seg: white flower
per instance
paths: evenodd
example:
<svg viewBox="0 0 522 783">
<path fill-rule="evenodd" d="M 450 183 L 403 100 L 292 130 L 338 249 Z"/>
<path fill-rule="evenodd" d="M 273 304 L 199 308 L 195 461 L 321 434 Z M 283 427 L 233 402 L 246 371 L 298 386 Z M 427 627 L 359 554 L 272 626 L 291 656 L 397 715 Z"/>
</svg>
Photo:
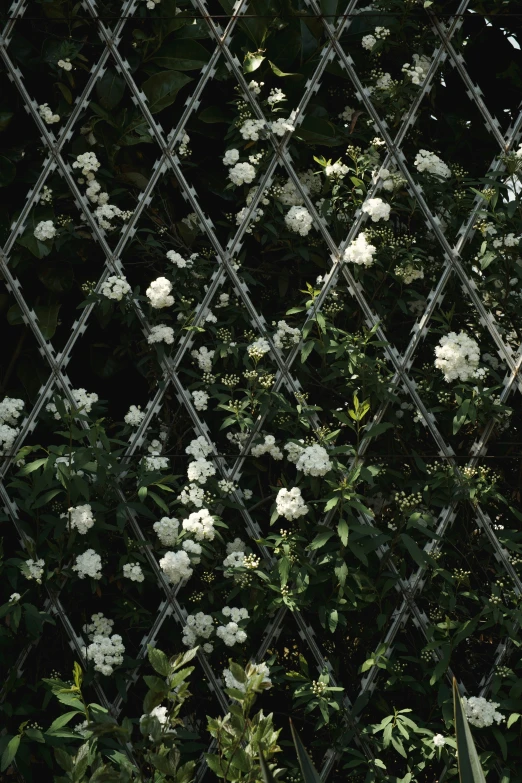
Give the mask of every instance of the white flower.
<svg viewBox="0 0 522 783">
<path fill-rule="evenodd" d="M 167 252 L 166 256 L 169 261 L 176 265 L 179 269 L 186 268 L 191 268 L 197 255 L 196 253 L 191 255 L 189 259 L 184 259 L 180 254 L 172 250 Z"/>
<path fill-rule="evenodd" d="M 89 529 L 94 526 L 94 520 L 91 507 L 89 504 L 85 504 L 75 507 L 68 508 L 68 514 L 62 514 L 61 517 L 70 519 L 71 528 L 76 528 L 81 535 L 86 534 Z"/>
<path fill-rule="evenodd" d="M 80 168 L 83 176 L 90 180 L 94 179 L 94 173 L 100 168 L 100 164 L 95 153 L 93 152 L 87 152 L 77 156 L 76 161 L 72 163 L 72 168 Z"/>
<path fill-rule="evenodd" d="M 252 79 L 248 85 L 249 90 L 254 93 L 254 94 L 259 95 L 261 91 L 260 87 L 264 86 L 264 82 L 259 83 Z"/>
<path fill-rule="evenodd" d="M 202 552 L 202 548 L 200 544 L 195 542 L 190 539 L 185 539 L 182 543 L 182 549 L 190 555 L 192 555 L 191 560 L 192 564 L 200 564 L 200 556 Z"/>
<path fill-rule="evenodd" d="M 296 463 L 297 470 L 301 471 L 306 475 L 319 476 L 323 476 L 332 469 L 332 465 L 329 459 L 327 451 L 323 447 L 318 444 L 314 444 L 304 448 L 300 453 Z"/>
<path fill-rule="evenodd" d="M 205 458 L 211 454 L 213 450 L 212 445 L 208 443 L 204 436 L 200 436 L 195 439 L 193 439 L 189 445 L 185 448 L 185 453 L 191 455 L 196 459 Z"/>
<path fill-rule="evenodd" d="M 420 86 L 426 78 L 432 61 L 424 55 L 413 54 L 414 65 L 407 63 L 403 65 L 402 70 L 406 76 L 410 78 L 413 84 Z"/>
<path fill-rule="evenodd" d="M 446 741 L 445 737 L 441 734 L 437 734 L 433 736 L 432 740 L 435 747 L 442 747 L 445 745 Z"/>
<path fill-rule="evenodd" d="M 17 603 L 21 598 L 21 594 L 20 594 L 16 592 L 10 595 L 9 602 L 13 603 Z"/>
<path fill-rule="evenodd" d="M 185 579 L 190 578 L 193 572 L 189 556 L 184 550 L 177 552 L 168 551 L 164 557 L 160 559 L 159 564 L 166 576 L 169 582 L 175 585 Z"/>
<path fill-rule="evenodd" d="M 24 403 L 23 400 L 15 398 L 5 397 L 0 403 L 0 424 L 4 424 L 15 425 L 24 407 Z"/>
<path fill-rule="evenodd" d="M 338 115 L 340 120 L 341 119 L 343 120 L 347 123 L 351 122 L 351 121 L 356 110 L 348 106 L 346 106 L 343 111 L 340 115 Z"/>
<path fill-rule="evenodd" d="M 194 406 L 196 410 L 201 411 L 207 410 L 209 395 L 204 391 L 195 390 L 195 391 L 190 392 L 194 402 Z"/>
<path fill-rule="evenodd" d="M 233 148 L 226 151 L 223 160 L 224 165 L 231 166 L 235 164 L 239 159 L 239 150 Z"/>
<path fill-rule="evenodd" d="M 373 222 L 376 222 L 382 219 L 388 221 L 391 207 L 379 198 L 373 198 L 366 201 L 362 206 L 362 211 L 370 216 Z"/>
<path fill-rule="evenodd" d="M 44 221 L 40 221 L 36 226 L 33 233 L 34 233 L 35 238 L 43 242 L 49 239 L 53 239 L 56 235 L 57 231 L 52 220 L 48 220 Z"/>
<path fill-rule="evenodd" d="M 56 123 L 60 121 L 60 117 L 58 114 L 54 114 L 47 103 L 45 103 L 39 106 L 39 112 L 40 116 L 46 124 L 52 124 Z"/>
<path fill-rule="evenodd" d="M 340 161 L 338 161 L 325 167 L 325 175 L 332 178 L 339 179 L 343 178 L 348 172 L 349 168 Z"/>
<path fill-rule="evenodd" d="M 187 477 L 190 482 L 196 482 L 202 484 L 206 483 L 207 479 L 215 474 L 216 470 L 212 463 L 203 458 L 200 458 L 193 461 L 188 465 L 187 472 Z"/>
<path fill-rule="evenodd" d="M 374 36 L 374 35 L 369 34 L 364 36 L 363 37 L 361 43 L 363 47 L 364 48 L 371 51 L 377 42 L 377 40 Z"/>
<path fill-rule="evenodd" d="M 264 121 L 260 120 L 248 119 L 242 125 L 239 130 L 241 135 L 243 139 L 248 140 L 257 141 L 259 138 L 259 134 L 260 130 L 264 127 Z"/>
<path fill-rule="evenodd" d="M 97 393 L 89 393 L 83 388 L 79 389 L 73 389 L 71 393 L 75 402 L 76 409 L 84 413 L 90 413 L 93 405 L 99 400 Z M 46 411 L 53 413 L 56 420 L 60 420 L 60 416 L 54 403 L 48 403 L 46 406 Z M 71 406 L 68 399 L 63 399 L 62 402 L 67 412 L 71 411 Z M 60 459 L 59 457 L 56 461 L 57 463 Z M 68 461 L 68 459 L 66 460 L 62 459 L 61 461 Z"/>
<path fill-rule="evenodd" d="M 422 149 L 421 148 L 415 158 L 414 165 L 420 173 L 425 171 L 435 176 L 445 179 L 449 178 L 451 176 L 451 172 L 449 168 L 435 153 Z"/>
<path fill-rule="evenodd" d="M 301 332 L 299 328 L 292 328 L 283 320 L 279 320 L 276 327 L 278 327 L 273 339 L 275 347 L 279 349 L 288 348 L 299 343 L 301 335 Z"/>
<path fill-rule="evenodd" d="M 272 88 L 269 95 L 267 99 L 267 103 L 272 106 L 279 102 L 286 100 L 286 96 L 285 95 L 280 88 Z"/>
<path fill-rule="evenodd" d="M 461 697 L 462 704 L 468 720 L 472 725 L 480 728 L 492 725 L 494 721 L 500 723 L 505 720 L 504 716 L 495 709 L 499 707 L 499 703 L 489 701 L 483 697 L 473 697 Z"/>
<path fill-rule="evenodd" d="M 236 163 L 229 171 L 228 176 L 232 183 L 239 186 L 245 183 L 251 183 L 255 177 L 257 171 L 250 163 L 242 162 L 240 163 Z"/>
<path fill-rule="evenodd" d="M 273 134 L 280 137 L 284 136 L 287 131 L 292 133 L 295 129 L 295 126 L 287 119 L 279 118 L 269 123 L 269 127 Z"/>
<path fill-rule="evenodd" d="M 130 426 L 139 426 L 145 417 L 145 412 L 141 411 L 141 406 L 131 405 L 127 413 L 124 417 L 124 422 Z"/>
<path fill-rule="evenodd" d="M 72 65 L 69 58 L 64 59 L 66 60 L 60 59 L 57 63 L 58 66 L 66 71 L 71 71 L 73 66 Z"/>
<path fill-rule="evenodd" d="M 91 616 L 91 623 L 84 625 L 82 630 L 86 633 L 91 641 L 95 635 L 110 636 L 114 625 L 114 621 L 107 618 L 101 613 L 96 613 Z"/>
<path fill-rule="evenodd" d="M 278 514 L 290 521 L 298 518 L 308 513 L 308 507 L 304 502 L 301 495 L 301 491 L 297 486 L 289 490 L 283 489 L 279 490 L 276 500 L 276 509 Z"/>
<path fill-rule="evenodd" d="M 246 640 L 247 636 L 246 632 L 241 629 L 238 624 L 241 620 L 248 619 L 249 615 L 247 609 L 232 607 L 225 606 L 222 611 L 223 615 L 230 618 L 230 622 L 225 625 L 217 626 L 216 635 L 222 639 L 227 646 L 232 646 L 237 643 L 242 643 Z"/>
<path fill-rule="evenodd" d="M 267 453 L 275 460 L 281 460 L 283 457 L 283 453 L 275 443 L 275 437 L 272 435 L 265 435 L 264 442 L 254 445 L 251 449 L 251 455 L 257 458 Z"/>
<path fill-rule="evenodd" d="M 5 455 L 9 454 L 12 449 L 17 436 L 20 431 L 6 424 L 0 424 L 0 454 Z"/>
<path fill-rule="evenodd" d="M 167 344 L 173 344 L 174 340 L 174 331 L 171 327 L 162 324 L 151 327 L 151 332 L 147 337 L 147 341 L 149 345 L 156 343 L 163 342 Z"/>
<path fill-rule="evenodd" d="M 435 367 L 443 371 L 446 382 L 458 379 L 462 381 L 466 381 L 475 378 L 480 358 L 480 350 L 477 342 L 462 330 L 459 334 L 452 332 L 440 338 L 439 345 L 435 349 L 436 360 Z"/>
<path fill-rule="evenodd" d="M 86 656 L 88 660 L 93 660 L 95 665 L 95 670 L 105 675 L 112 674 L 114 667 L 123 663 L 123 655 L 125 648 L 122 642 L 122 637 L 117 634 L 110 636 L 100 634 L 93 635 L 92 643 L 86 648 Z"/>
<path fill-rule="evenodd" d="M 177 543 L 179 532 L 179 521 L 174 518 L 163 517 L 158 521 L 154 523 L 153 528 L 161 542 L 165 546 L 171 546 Z"/>
<path fill-rule="evenodd" d="M 153 281 L 146 291 L 146 295 L 152 307 L 156 309 L 160 309 L 174 305 L 174 297 L 170 295 L 172 288 L 172 283 L 167 279 L 163 277 L 160 277 Z"/>
<path fill-rule="evenodd" d="M 270 351 L 270 346 L 266 338 L 259 337 L 252 343 L 247 347 L 247 353 L 251 358 L 258 359 Z"/>
<path fill-rule="evenodd" d="M 141 566 L 137 563 L 128 563 L 123 565 L 123 576 L 133 581 L 139 582 L 143 582 L 145 578 Z"/>
<path fill-rule="evenodd" d="M 285 225 L 291 230 L 305 237 L 309 233 L 313 223 L 313 218 L 305 207 L 301 206 L 292 206 L 289 211 L 285 216 Z"/>
<path fill-rule="evenodd" d="M 365 233 L 361 232 L 356 239 L 351 242 L 344 252 L 344 261 L 366 266 L 370 266 L 373 265 L 373 256 L 375 253 L 377 248 L 367 241 Z"/>
<path fill-rule="evenodd" d="M 196 614 L 187 616 L 186 626 L 183 629 L 182 643 L 186 646 L 191 648 L 194 647 L 198 638 L 207 639 L 211 636 L 214 630 L 214 625 L 212 615 L 207 615 L 202 612 L 197 612 Z M 211 653 L 212 649 L 206 649 L 206 651 Z M 207 646 L 212 648 L 212 644 Z"/>
<path fill-rule="evenodd" d="M 26 579 L 35 579 L 40 585 L 41 581 L 41 578 L 43 574 L 45 565 L 45 561 L 42 559 L 35 560 L 29 559 L 24 562 L 30 574 L 26 574 Z"/>
<path fill-rule="evenodd" d="M 189 505 L 191 504 L 200 509 L 203 505 L 205 492 L 203 488 L 194 483 L 191 483 L 183 489 L 178 499 L 183 505 Z"/>
<path fill-rule="evenodd" d="M 84 579 L 87 575 L 94 579 L 100 579 L 102 575 L 101 572 L 101 557 L 92 549 L 88 549 L 82 554 L 77 556 L 75 564 L 72 568 L 72 570 L 77 572 L 80 579 Z"/>
<path fill-rule="evenodd" d="M 125 295 L 131 291 L 131 287 L 125 277 L 110 275 L 103 284 L 100 290 L 101 295 L 113 300 L 121 301 Z"/>
<path fill-rule="evenodd" d="M 191 350 L 191 356 L 196 359 L 198 364 L 199 368 L 205 372 L 211 372 L 212 368 L 212 359 L 215 353 L 214 349 L 209 351 L 204 345 L 198 350 Z"/>
<path fill-rule="evenodd" d="M 183 520 L 182 524 L 183 530 L 194 535 L 196 541 L 207 540 L 211 541 L 215 538 L 214 520 L 208 509 L 202 508 L 200 511 L 191 513 L 187 519 Z"/>
</svg>

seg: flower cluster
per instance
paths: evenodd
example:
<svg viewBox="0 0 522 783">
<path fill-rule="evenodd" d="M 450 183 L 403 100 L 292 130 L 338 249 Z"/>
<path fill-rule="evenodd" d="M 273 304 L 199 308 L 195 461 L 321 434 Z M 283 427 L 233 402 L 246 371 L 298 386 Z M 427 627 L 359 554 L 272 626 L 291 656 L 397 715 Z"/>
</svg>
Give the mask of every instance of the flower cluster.
<svg viewBox="0 0 522 783">
<path fill-rule="evenodd" d="M 414 160 L 414 164 L 419 172 L 425 172 L 442 179 L 446 179 L 451 176 L 451 172 L 449 168 L 435 153 L 422 149 L 417 154 Z"/>
<path fill-rule="evenodd" d="M 131 287 L 125 277 L 115 275 L 111 275 L 105 280 L 100 289 L 100 294 L 105 297 L 116 301 L 120 301 L 131 291 Z"/>
<path fill-rule="evenodd" d="M 249 615 L 247 610 L 243 608 L 227 607 L 223 607 L 222 614 L 226 617 L 230 617 L 230 621 L 225 625 L 219 625 L 216 631 L 216 635 L 228 646 L 233 646 L 237 643 L 242 643 L 246 641 L 247 635 L 245 631 L 239 627 L 239 623 L 243 620 L 248 619 Z"/>
<path fill-rule="evenodd" d="M 124 417 L 124 422 L 130 426 L 136 427 L 139 426 L 145 417 L 145 413 L 142 411 L 140 406 L 131 405 L 128 412 Z"/>
<path fill-rule="evenodd" d="M 276 444 L 274 435 L 265 435 L 264 441 L 253 446 L 252 445 L 251 452 L 252 456 L 256 457 L 260 457 L 268 453 L 274 460 L 280 460 L 283 458 L 283 454 L 280 448 Z"/>
<path fill-rule="evenodd" d="M 98 633 L 93 636 L 91 644 L 86 649 L 86 656 L 88 660 L 94 661 L 94 669 L 105 675 L 112 675 L 114 667 L 123 663 L 123 655 L 125 651 L 121 636 L 117 634 L 111 636 Z"/>
<path fill-rule="evenodd" d="M 90 413 L 94 404 L 99 400 L 97 393 L 89 393 L 83 388 L 78 389 L 73 389 L 71 393 L 75 403 L 75 409 L 83 413 Z M 54 414 L 54 418 L 58 420 L 60 419 L 60 415 L 56 407 L 55 403 L 48 403 L 46 406 L 46 411 Z M 62 402 L 67 412 L 71 411 L 71 406 L 69 399 L 65 398 Z"/>
<path fill-rule="evenodd" d="M 462 331 L 460 333 L 452 332 L 442 337 L 435 349 L 435 367 L 444 373 L 444 377 L 447 382 L 458 379 L 462 381 L 467 381 L 477 377 L 477 370 L 480 358 L 480 351 L 478 343 Z"/>
<path fill-rule="evenodd" d="M 94 526 L 94 519 L 91 507 L 89 504 L 85 504 L 75 507 L 68 508 L 68 514 L 62 514 L 61 517 L 69 518 L 71 527 L 77 529 L 81 535 L 85 535 L 90 528 Z"/>
<path fill-rule="evenodd" d="M 163 324 L 151 326 L 151 331 L 147 337 L 147 341 L 149 345 L 162 342 L 169 344 L 173 344 L 174 340 L 174 329 Z"/>
<path fill-rule="evenodd" d="M 80 579 L 83 579 L 87 576 L 97 580 L 101 578 L 101 557 L 91 547 L 82 554 L 77 556 L 75 563 L 72 567 L 72 570 L 77 572 Z"/>
<path fill-rule="evenodd" d="M 47 220 L 45 221 L 40 221 L 36 226 L 34 230 L 34 235 L 36 239 L 43 242 L 49 239 L 53 239 L 56 235 L 57 231 L 55 226 L 52 220 Z"/>
<path fill-rule="evenodd" d="M 145 578 L 141 566 L 137 563 L 128 563 L 123 565 L 123 576 L 129 580 L 139 582 L 143 582 Z"/>
<path fill-rule="evenodd" d="M 172 283 L 164 277 L 159 277 L 149 285 L 146 291 L 146 295 L 151 306 L 156 309 L 160 309 L 172 306 L 174 303 L 174 297 L 170 295 L 172 288 Z"/>
<path fill-rule="evenodd" d="M 182 524 L 183 530 L 194 535 L 196 541 L 207 540 L 211 541 L 215 538 L 214 519 L 208 509 L 202 508 L 200 511 L 191 513 L 187 519 L 183 520 Z"/>
<path fill-rule="evenodd" d="M 368 242 L 365 233 L 361 232 L 350 244 L 345 250 L 343 256 L 345 261 L 369 267 L 373 265 L 374 262 L 373 257 L 377 248 Z"/>
<path fill-rule="evenodd" d="M 494 722 L 499 723 L 503 722 L 505 719 L 503 715 L 497 711 L 500 703 L 489 701 L 483 697 L 461 697 L 462 702 L 467 719 L 473 725 L 480 728 L 491 726 Z"/>
<path fill-rule="evenodd" d="M 303 236 L 307 236 L 311 229 L 313 224 L 313 218 L 305 207 L 301 206 L 292 206 L 289 211 L 285 216 L 285 224 L 290 230 Z"/>
<path fill-rule="evenodd" d="M 309 509 L 302 499 L 301 490 L 296 486 L 289 490 L 285 489 L 280 489 L 276 498 L 276 509 L 278 514 L 290 521 L 298 518 L 307 514 Z"/>
<path fill-rule="evenodd" d="M 370 216 L 373 222 L 381 220 L 387 221 L 389 218 L 391 207 L 379 198 L 372 198 L 364 202 L 362 206 L 362 211 Z"/>
<path fill-rule="evenodd" d="M 288 460 L 296 465 L 297 469 L 306 475 L 319 476 L 323 476 L 332 469 L 332 464 L 330 460 L 326 449 L 318 444 L 314 444 L 304 447 L 301 443 L 289 442 L 284 447 L 288 454 Z"/>
<path fill-rule="evenodd" d="M 214 630 L 214 624 L 212 616 L 198 611 L 196 614 L 187 616 L 186 624 L 183 629 L 182 642 L 186 647 L 193 648 L 197 643 L 198 638 L 208 640 Z M 214 650 L 211 642 L 204 642 L 203 647 L 205 652 L 210 653 Z"/>
</svg>

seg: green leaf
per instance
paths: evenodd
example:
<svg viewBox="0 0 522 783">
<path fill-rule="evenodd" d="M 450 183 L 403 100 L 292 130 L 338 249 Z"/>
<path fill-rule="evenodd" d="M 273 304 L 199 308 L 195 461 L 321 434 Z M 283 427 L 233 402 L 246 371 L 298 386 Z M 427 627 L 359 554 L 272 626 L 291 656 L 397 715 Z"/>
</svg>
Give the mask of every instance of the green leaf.
<svg viewBox="0 0 522 783">
<path fill-rule="evenodd" d="M 321 779 L 319 774 L 315 768 L 291 720 L 290 719 L 290 724 L 294 745 L 296 749 L 299 764 L 303 777 L 304 783 L 321 783 Z"/>
<path fill-rule="evenodd" d="M 178 92 L 184 85 L 193 80 L 191 78 L 175 70 L 168 70 L 152 76 L 143 83 L 142 88 L 147 98 L 151 113 L 157 113 L 174 103 Z"/>
<path fill-rule="evenodd" d="M 319 549 L 334 535 L 334 531 L 328 530 L 317 534 L 313 541 L 311 543 L 308 548 L 311 550 Z"/>
<path fill-rule="evenodd" d="M 18 750 L 21 738 L 19 734 L 11 738 L 4 751 L 1 758 L 0 767 L 0 771 L 3 772 L 8 768 L 14 759 Z"/>
<path fill-rule="evenodd" d="M 400 535 L 400 538 L 406 547 L 412 558 L 418 565 L 422 566 L 426 565 L 427 559 L 426 555 L 419 547 L 413 539 L 408 535 L 404 533 Z"/>
<path fill-rule="evenodd" d="M 454 716 L 455 720 L 456 740 L 460 783 L 485 783 L 485 778 L 476 749 L 468 722 L 464 712 L 456 680 L 454 677 L 453 684 Z"/>
<path fill-rule="evenodd" d="M 303 78 L 303 74 L 291 72 L 284 72 L 277 67 L 272 61 L 268 61 L 271 68 L 274 74 L 279 77 L 288 77 Z"/>
<path fill-rule="evenodd" d="M 38 320 L 40 329 L 44 338 L 49 341 L 55 334 L 58 323 L 58 316 L 61 305 L 59 304 L 53 304 L 55 305 L 35 306 L 34 310 Z"/>
<path fill-rule="evenodd" d="M 167 656 L 161 651 L 149 645 L 148 648 L 148 657 L 150 663 L 156 672 L 164 676 L 168 675 L 170 671 L 170 665 Z"/>
<path fill-rule="evenodd" d="M 210 106 L 201 111 L 198 117 L 201 121 L 208 124 L 221 123 L 225 123 L 229 121 L 229 119 L 221 107 L 217 106 Z"/>
<path fill-rule="evenodd" d="M 0 154 L 0 188 L 5 187 L 12 183 L 15 178 L 16 174 L 16 166 L 6 157 Z"/>
<path fill-rule="evenodd" d="M 315 345 L 315 341 L 313 340 L 305 342 L 301 350 L 301 363 L 305 363 L 308 357 L 312 351 Z"/>
<path fill-rule="evenodd" d="M 188 39 L 176 39 L 165 43 L 156 54 L 154 58 L 154 62 L 164 68 L 172 70 L 183 71 L 201 69 L 210 60 L 210 55 L 207 49 L 201 44 L 194 40 Z"/>
<path fill-rule="evenodd" d="M 56 760 L 61 767 L 67 772 L 71 772 L 74 766 L 72 757 L 64 750 L 60 748 L 55 748 L 54 753 Z"/>
<path fill-rule="evenodd" d="M 340 539 L 343 545 L 347 546 L 349 538 L 349 527 L 347 521 L 343 519 L 338 521 L 337 531 Z"/>
<path fill-rule="evenodd" d="M 265 58 L 265 57 L 256 53 L 246 53 L 243 63 L 243 73 L 250 73 L 258 69 L 261 65 Z"/>
<path fill-rule="evenodd" d="M 100 104 L 105 110 L 110 111 L 114 109 L 120 102 L 125 92 L 125 79 L 113 68 L 108 68 L 104 75 L 96 84 L 96 93 Z"/>
<path fill-rule="evenodd" d="M 73 717 L 83 714 L 81 711 L 75 710 L 63 714 L 54 720 L 50 727 L 49 731 L 53 731 L 63 727 L 72 720 Z"/>
</svg>

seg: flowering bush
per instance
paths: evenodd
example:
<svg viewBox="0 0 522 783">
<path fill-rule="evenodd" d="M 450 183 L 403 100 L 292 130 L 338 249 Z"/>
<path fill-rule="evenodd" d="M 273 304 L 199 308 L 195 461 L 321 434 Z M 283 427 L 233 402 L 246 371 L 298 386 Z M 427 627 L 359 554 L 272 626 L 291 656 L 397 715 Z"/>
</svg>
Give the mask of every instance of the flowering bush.
<svg viewBox="0 0 522 783">
<path fill-rule="evenodd" d="M 198 2 L 37 0 L 14 5 L 2 22 L 3 87 L 0 120 L 1 269 L 7 288 L 0 298 L 5 332 L 0 428 L 3 553 L 0 639 L 2 660 L 0 772 L 28 781 L 102 775 L 103 765 L 120 764 L 117 780 L 133 780 L 153 768 L 162 779 L 187 783 L 204 772 L 230 780 L 258 780 L 257 740 L 265 737 L 277 780 L 297 774 L 287 726 L 268 716 L 290 712 L 318 768 L 333 780 L 429 781 L 456 774 L 451 683 L 455 675 L 486 771 L 521 782 L 519 641 L 522 551 L 519 384 L 522 286 L 521 129 L 518 113 L 521 54 L 514 2 L 447 4 L 381 0 L 371 5 L 258 0 L 203 12 Z M 185 679 L 159 653 L 151 664 L 167 682 L 145 672 L 149 644 L 177 657 L 196 647 L 191 706 L 183 700 Z M 239 700 L 255 691 L 262 707 L 254 720 Z M 60 702 L 77 714 L 80 725 L 58 712 Z M 233 735 L 234 720 L 243 721 L 244 735 Z M 76 663 L 76 683 L 63 679 Z"/>
</svg>

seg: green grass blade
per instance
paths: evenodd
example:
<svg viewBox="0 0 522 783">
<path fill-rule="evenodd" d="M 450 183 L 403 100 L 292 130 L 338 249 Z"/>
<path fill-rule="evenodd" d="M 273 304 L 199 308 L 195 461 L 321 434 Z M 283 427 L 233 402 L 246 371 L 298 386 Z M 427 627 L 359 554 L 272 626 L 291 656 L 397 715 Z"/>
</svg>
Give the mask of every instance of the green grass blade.
<svg viewBox="0 0 522 783">
<path fill-rule="evenodd" d="M 456 680 L 453 678 L 453 690 L 455 723 L 456 737 L 460 783 L 486 783 L 485 778 L 471 732 L 467 718 L 464 712 Z"/>
<path fill-rule="evenodd" d="M 271 771 L 270 770 L 267 763 L 262 750 L 260 750 L 259 755 L 259 760 L 263 782 L 264 783 L 276 783 Z"/>
<path fill-rule="evenodd" d="M 304 783 L 321 783 L 320 775 L 315 768 L 291 720 L 290 721 L 290 725 L 299 763 L 303 777 Z"/>
</svg>

